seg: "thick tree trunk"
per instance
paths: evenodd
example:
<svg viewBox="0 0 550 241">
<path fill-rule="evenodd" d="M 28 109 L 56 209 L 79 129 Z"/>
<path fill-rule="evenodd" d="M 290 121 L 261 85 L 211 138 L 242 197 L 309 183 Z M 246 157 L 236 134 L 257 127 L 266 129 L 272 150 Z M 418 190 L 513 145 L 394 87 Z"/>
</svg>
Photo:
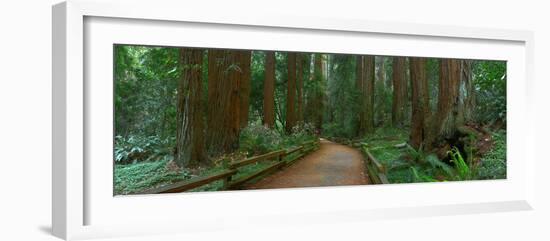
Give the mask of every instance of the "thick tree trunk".
<svg viewBox="0 0 550 241">
<path fill-rule="evenodd" d="M 323 103 L 324 99 L 323 87 L 324 77 L 323 58 L 322 54 L 315 54 L 314 73 L 314 82 L 315 80 L 314 89 L 314 97 L 312 110 L 314 114 L 313 115 L 314 126 L 319 134 L 321 133 L 323 121 L 323 115 L 324 107 Z"/>
<path fill-rule="evenodd" d="M 204 143 L 204 128 L 201 95 L 202 97 L 202 67 L 203 51 L 198 49 L 180 49 L 180 63 L 182 67 L 182 73 L 178 85 L 177 119 L 176 144 L 174 159 L 178 166 L 183 167 L 197 164 L 207 160 Z"/>
<path fill-rule="evenodd" d="M 460 96 L 459 95 L 459 91 L 461 76 L 461 60 L 451 59 L 440 59 L 439 93 L 438 96 L 437 113 L 435 121 L 435 132 L 437 141 L 453 136 L 456 130 L 456 126 L 458 125 L 459 107 Z"/>
<path fill-rule="evenodd" d="M 251 51 L 242 51 L 240 54 L 240 67 L 242 71 L 241 74 L 241 78 L 240 105 L 241 103 L 240 112 L 240 127 L 243 128 L 248 124 L 249 108 L 250 97 L 251 87 L 251 67 L 250 69 L 251 61 Z"/>
<path fill-rule="evenodd" d="M 295 110 L 296 88 L 296 53 L 289 52 L 287 59 L 288 78 L 287 87 L 287 99 L 285 128 L 287 133 L 291 133 L 294 126 L 295 126 L 296 122 L 295 116 L 296 116 Z"/>
<path fill-rule="evenodd" d="M 406 57 L 393 57 L 393 71 L 392 75 L 393 87 L 392 115 L 392 122 L 394 126 L 403 126 L 406 109 L 407 91 L 406 72 Z"/>
<path fill-rule="evenodd" d="M 364 56 L 364 70 L 363 68 L 364 73 L 363 77 L 365 78 L 364 86 L 365 90 L 364 89 L 365 97 L 365 119 L 366 123 L 365 128 L 366 133 L 372 133 L 374 130 L 374 99 L 375 71 L 375 56 Z"/>
<path fill-rule="evenodd" d="M 269 128 L 273 128 L 275 119 L 275 111 L 274 107 L 275 103 L 275 97 L 274 93 L 275 87 L 275 52 L 267 51 L 265 58 L 265 73 L 263 94 L 264 98 L 263 103 L 263 124 L 269 127 Z"/>
<path fill-rule="evenodd" d="M 303 118 L 303 63 L 303 58 L 302 54 L 298 53 L 296 56 L 297 67 L 296 70 L 297 73 L 296 78 L 296 93 L 297 97 L 296 106 L 296 120 L 299 124 L 303 124 L 304 119 Z"/>
<path fill-rule="evenodd" d="M 425 83 L 426 75 L 426 59 L 424 58 L 410 57 L 410 64 L 411 88 L 412 92 L 411 101 L 412 106 L 411 125 L 410 145 L 416 149 L 419 149 L 423 144 L 426 145 L 425 141 L 430 138 L 428 128 L 428 118 L 426 109 L 429 107 L 425 97 L 428 94 Z"/>
<path fill-rule="evenodd" d="M 240 56 L 237 51 L 227 50 L 209 50 L 208 93 L 208 146 L 211 152 L 218 153 L 216 154 L 231 152 L 238 148 L 238 140 L 240 129 L 240 111 L 241 107 L 240 102 L 240 95 L 241 69 L 235 65 L 239 62 Z"/>
<path fill-rule="evenodd" d="M 475 99 L 475 93 L 472 72 L 472 60 L 461 60 L 462 67 L 461 76 L 462 80 L 461 80 L 464 85 L 462 97 L 463 97 L 464 119 L 463 117 L 464 122 L 470 122 L 474 119 Z"/>
</svg>

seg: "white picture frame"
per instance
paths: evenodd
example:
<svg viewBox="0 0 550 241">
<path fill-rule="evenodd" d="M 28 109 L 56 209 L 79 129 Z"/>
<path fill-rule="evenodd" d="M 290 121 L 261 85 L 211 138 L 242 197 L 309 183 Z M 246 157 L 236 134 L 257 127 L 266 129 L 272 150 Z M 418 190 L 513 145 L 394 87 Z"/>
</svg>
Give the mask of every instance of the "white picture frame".
<svg viewBox="0 0 550 241">
<path fill-rule="evenodd" d="M 528 125 L 524 125 L 532 114 L 529 95 L 532 91 L 533 34 L 528 31 L 488 29 L 403 23 L 361 21 L 346 19 L 303 18 L 280 15 L 242 16 L 213 16 L 204 11 L 186 8 L 183 1 L 128 2 L 116 0 L 103 2 L 96 1 L 72 0 L 53 6 L 53 114 L 52 223 L 54 235 L 66 239 L 78 239 L 132 235 L 189 232 L 237 226 L 244 221 L 258 225 L 291 225 L 297 222 L 326 222 L 320 217 L 331 216 L 330 222 L 403 217 L 412 217 L 522 210 L 531 210 L 534 197 L 534 132 Z M 109 75 L 112 58 L 106 47 L 114 43 L 141 44 L 197 47 L 212 47 L 390 55 L 494 59 L 508 61 L 508 176 L 507 180 L 421 184 L 414 184 L 250 191 L 116 197 L 112 196 L 112 179 L 104 176 L 112 171 L 112 160 L 96 161 L 112 152 L 112 145 L 105 140 L 112 137 L 112 110 L 102 108 L 112 104 L 109 98 L 97 98 L 111 95 L 112 79 Z M 223 41 L 206 39 L 220 32 L 225 33 Z M 185 37 L 184 32 L 193 33 L 198 37 Z M 255 42 L 242 41 L 245 37 L 254 38 Z M 220 202 L 233 208 L 229 209 L 215 204 Z M 335 42 L 345 41 L 346 45 L 336 46 Z M 367 46 L 359 46 L 358 42 L 372 43 Z M 187 207 L 175 212 L 175 207 Z M 229 216 L 235 222 L 227 222 Z M 94 70 L 91 76 L 89 68 Z"/>
</svg>

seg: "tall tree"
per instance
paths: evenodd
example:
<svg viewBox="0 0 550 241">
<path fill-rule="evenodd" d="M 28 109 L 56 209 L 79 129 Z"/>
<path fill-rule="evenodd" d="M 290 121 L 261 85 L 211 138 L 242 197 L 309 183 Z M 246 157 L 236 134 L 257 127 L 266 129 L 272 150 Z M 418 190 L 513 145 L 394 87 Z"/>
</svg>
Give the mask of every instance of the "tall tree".
<svg viewBox="0 0 550 241">
<path fill-rule="evenodd" d="M 356 89 L 358 92 L 358 103 L 357 120 L 356 135 L 361 137 L 365 134 L 366 126 L 366 121 L 364 111 L 365 113 L 364 98 L 364 87 L 365 83 L 364 72 L 364 57 L 359 55 L 356 61 Z"/>
<path fill-rule="evenodd" d="M 410 65 L 411 87 L 412 91 L 411 102 L 412 106 L 411 125 L 411 133 L 410 142 L 411 146 L 417 149 L 426 144 L 425 142 L 430 139 L 430 132 L 428 127 L 429 115 L 427 109 L 429 109 L 429 103 L 427 103 L 425 97 L 428 93 L 425 82 L 426 82 L 426 59 L 417 57 L 409 57 Z"/>
<path fill-rule="evenodd" d="M 240 129 L 240 111 L 241 107 L 240 102 L 240 92 L 241 72 L 240 68 L 237 64 L 241 58 L 237 50 L 216 50 L 210 49 L 208 57 L 209 66 L 208 77 L 208 107 L 207 124 L 208 122 L 207 142 L 211 152 L 218 153 L 224 153 L 233 151 L 238 148 L 238 140 Z"/>
<path fill-rule="evenodd" d="M 324 81 L 325 71 L 323 61 L 323 54 L 317 53 L 314 60 L 314 68 L 313 91 L 311 111 L 313 112 L 312 117 L 315 128 L 319 134 L 322 129 L 323 120 L 324 104 L 323 105 L 324 97 Z"/>
<path fill-rule="evenodd" d="M 357 56 L 356 67 L 356 87 L 359 92 L 358 120 L 356 131 L 356 135 L 360 137 L 373 132 L 374 128 L 374 95 L 375 73 L 375 67 L 374 56 Z"/>
<path fill-rule="evenodd" d="M 461 81 L 464 86 L 462 95 L 464 112 L 464 116 L 463 118 L 465 122 L 469 122 L 473 120 L 473 115 L 475 107 L 475 98 L 472 67 L 472 60 L 462 60 L 461 63 Z"/>
<path fill-rule="evenodd" d="M 393 62 L 392 66 L 393 70 L 392 74 L 393 88 L 392 114 L 392 122 L 394 126 L 402 126 L 404 123 L 404 119 L 406 111 L 407 90 L 406 73 L 406 57 L 393 57 Z"/>
<path fill-rule="evenodd" d="M 365 80 L 364 81 L 365 105 L 365 131 L 368 133 L 372 133 L 374 130 L 374 102 L 375 98 L 374 94 L 375 76 L 375 56 L 364 56 L 364 66 L 363 70 L 364 72 L 363 76 Z"/>
<path fill-rule="evenodd" d="M 435 122 L 435 133 L 438 139 L 450 137 L 455 133 L 457 125 L 459 121 L 459 116 L 461 115 L 459 107 L 459 103 L 460 99 L 459 92 L 461 76 L 461 60 L 453 59 L 442 59 L 440 62 L 440 75 L 439 79 L 437 111 Z"/>
<path fill-rule="evenodd" d="M 249 109 L 250 103 L 251 81 L 251 55 L 252 51 L 246 50 L 240 52 L 240 61 L 239 65 L 241 70 L 241 76 L 240 105 L 241 103 L 240 112 L 240 127 L 243 128 L 248 124 Z"/>
<path fill-rule="evenodd" d="M 204 121 L 201 101 L 202 91 L 202 69 L 203 51 L 199 49 L 180 49 L 180 61 L 182 71 L 177 90 L 177 104 L 176 145 L 174 158 L 176 163 L 181 167 L 197 164 L 208 159 L 205 154 L 204 137 Z"/>
<path fill-rule="evenodd" d="M 387 81 L 385 68 L 385 61 L 386 57 L 382 56 L 380 56 L 375 59 L 376 61 L 377 67 L 376 69 L 377 81 L 382 84 L 387 88 L 391 88 L 391 82 Z"/>
<path fill-rule="evenodd" d="M 285 126 L 287 133 L 291 132 L 296 123 L 295 103 L 296 95 L 296 53 L 290 52 L 289 51 L 287 59 L 287 68 L 288 70 L 287 75 L 288 79 L 287 84 L 287 96 L 286 117 Z"/>
<path fill-rule="evenodd" d="M 271 51 L 267 51 L 265 57 L 265 74 L 263 92 L 263 124 L 271 128 L 274 128 L 275 114 L 275 69 L 275 53 Z"/>
<path fill-rule="evenodd" d="M 301 53 L 297 53 L 296 58 L 297 67 L 296 68 L 297 75 L 296 76 L 296 93 L 297 97 L 296 104 L 296 118 L 297 122 L 301 123 L 304 121 L 303 116 L 303 88 L 304 84 L 303 77 L 304 76 L 303 71 L 304 59 L 302 54 Z"/>
</svg>

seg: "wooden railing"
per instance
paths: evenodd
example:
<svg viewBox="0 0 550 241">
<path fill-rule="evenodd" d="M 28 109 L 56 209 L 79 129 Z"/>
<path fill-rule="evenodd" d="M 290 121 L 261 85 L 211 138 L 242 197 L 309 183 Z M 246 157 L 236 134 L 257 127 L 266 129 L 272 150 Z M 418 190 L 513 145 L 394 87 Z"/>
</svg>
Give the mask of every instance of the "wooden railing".
<svg viewBox="0 0 550 241">
<path fill-rule="evenodd" d="M 372 154 L 365 143 L 361 143 L 361 149 L 362 153 L 365 155 L 365 164 L 367 165 L 367 169 L 369 176 L 370 179 L 373 184 L 389 184 L 389 182 L 387 178 L 387 171 L 386 167 L 377 160 Z"/>
<path fill-rule="evenodd" d="M 237 189 L 246 183 L 250 181 L 292 164 L 295 161 L 306 155 L 319 147 L 319 139 L 316 140 L 305 142 L 298 146 L 288 149 L 279 150 L 233 162 L 228 165 L 228 169 L 204 176 L 194 178 L 187 180 L 164 186 L 158 188 L 150 189 L 139 194 L 172 193 L 183 192 L 209 184 L 216 181 L 222 180 L 223 182 L 222 190 L 226 190 Z M 253 173 L 234 179 L 239 173 L 239 168 L 262 161 L 267 161 L 269 159 L 275 162 Z"/>
</svg>

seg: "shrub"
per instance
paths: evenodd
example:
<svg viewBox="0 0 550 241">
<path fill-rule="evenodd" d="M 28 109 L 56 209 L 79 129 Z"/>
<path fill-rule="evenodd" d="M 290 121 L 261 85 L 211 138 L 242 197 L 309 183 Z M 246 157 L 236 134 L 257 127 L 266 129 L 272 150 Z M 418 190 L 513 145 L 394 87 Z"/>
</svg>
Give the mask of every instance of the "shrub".
<svg viewBox="0 0 550 241">
<path fill-rule="evenodd" d="M 240 149 L 248 155 L 253 155 L 266 153 L 272 150 L 278 149 L 281 145 L 282 139 L 280 133 L 263 125 L 258 121 L 256 121 L 251 123 L 241 131 L 240 138 Z"/>
<path fill-rule="evenodd" d="M 506 177 L 506 131 L 496 131 L 492 136 L 494 143 L 493 148 L 488 152 L 484 154 L 481 160 L 479 171 L 479 179 L 505 179 Z"/>
<path fill-rule="evenodd" d="M 190 175 L 186 170 L 178 171 L 170 170 L 167 166 L 168 160 L 161 160 L 163 161 L 146 162 L 134 164 L 122 165 L 116 165 L 114 170 L 115 194 L 125 194 L 134 193 L 158 186 L 172 183 L 186 179 L 190 177 Z"/>
<path fill-rule="evenodd" d="M 162 140 L 157 136 L 151 136 L 145 137 L 132 135 L 126 138 L 119 136 L 115 136 L 114 161 L 120 164 L 125 164 L 151 160 L 153 158 L 159 158 L 168 159 L 167 156 L 171 155 L 171 147 L 174 141 L 173 138 L 169 138 Z"/>
<path fill-rule="evenodd" d="M 312 139 L 314 127 L 310 124 L 299 124 L 293 128 L 290 134 L 283 134 L 273 129 L 271 129 L 261 124 L 260 121 L 256 121 L 250 124 L 241 131 L 240 140 L 240 150 L 244 152 L 249 156 L 257 155 L 284 148 L 295 146 Z"/>
</svg>

